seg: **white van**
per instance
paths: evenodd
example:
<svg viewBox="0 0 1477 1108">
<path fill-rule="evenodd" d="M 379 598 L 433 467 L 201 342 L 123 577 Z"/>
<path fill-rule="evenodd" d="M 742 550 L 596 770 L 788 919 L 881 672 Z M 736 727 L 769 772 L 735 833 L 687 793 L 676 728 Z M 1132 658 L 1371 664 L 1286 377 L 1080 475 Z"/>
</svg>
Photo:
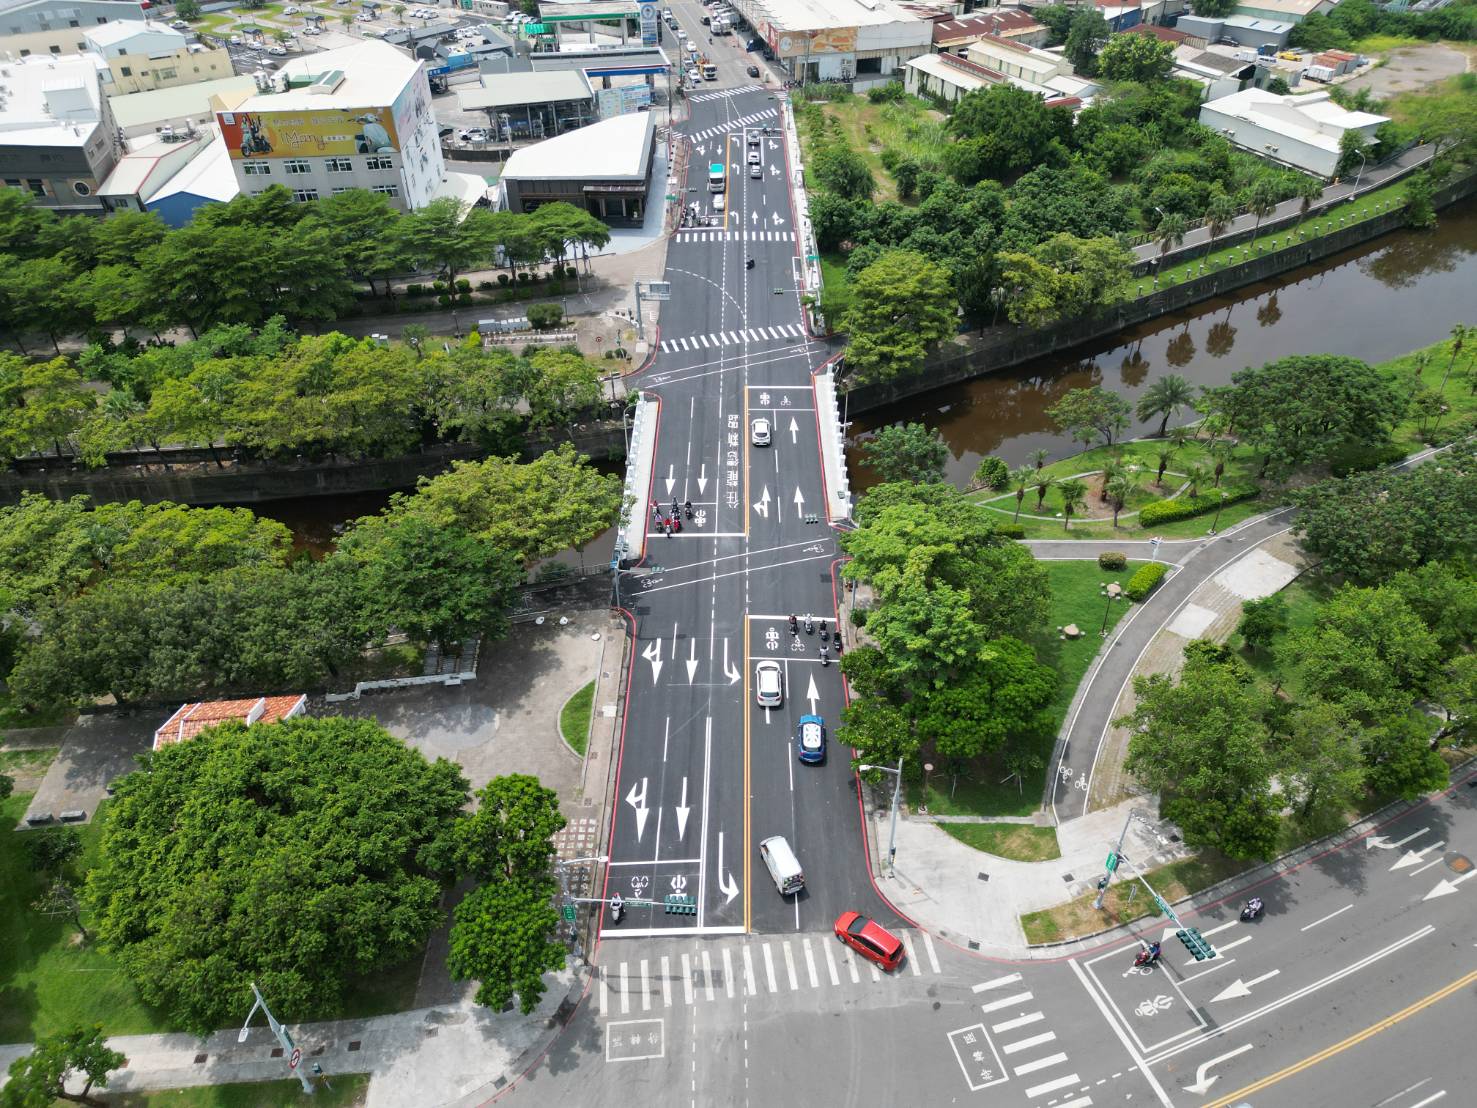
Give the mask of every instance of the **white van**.
<svg viewBox="0 0 1477 1108">
<path fill-rule="evenodd" d="M 804 886 L 804 875 L 799 861 L 783 836 L 773 836 L 760 842 L 759 850 L 772 879 L 781 895 L 787 895 L 800 891 Z"/>
</svg>

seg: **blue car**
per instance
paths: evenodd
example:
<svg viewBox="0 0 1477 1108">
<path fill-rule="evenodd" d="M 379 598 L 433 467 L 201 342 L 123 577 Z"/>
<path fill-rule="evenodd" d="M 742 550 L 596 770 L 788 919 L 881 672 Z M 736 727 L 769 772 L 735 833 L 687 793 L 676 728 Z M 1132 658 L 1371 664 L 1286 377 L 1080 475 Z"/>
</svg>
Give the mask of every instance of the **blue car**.
<svg viewBox="0 0 1477 1108">
<path fill-rule="evenodd" d="M 820 716 L 806 714 L 801 717 L 798 724 L 795 737 L 797 756 L 802 763 L 813 764 L 820 764 L 825 761 L 827 740 L 824 720 Z"/>
</svg>

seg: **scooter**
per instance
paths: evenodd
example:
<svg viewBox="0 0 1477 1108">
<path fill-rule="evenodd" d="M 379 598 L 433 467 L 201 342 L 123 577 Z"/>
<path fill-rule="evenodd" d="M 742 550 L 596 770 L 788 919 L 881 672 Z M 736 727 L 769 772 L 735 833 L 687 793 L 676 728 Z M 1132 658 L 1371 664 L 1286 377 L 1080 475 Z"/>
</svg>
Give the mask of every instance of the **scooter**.
<svg viewBox="0 0 1477 1108">
<path fill-rule="evenodd" d="M 789 617 L 789 629 L 792 635 L 798 636 L 798 623 L 797 618 L 793 613 Z"/>
<path fill-rule="evenodd" d="M 1263 912 L 1264 906 L 1260 897 L 1252 897 L 1241 910 L 1240 917 L 1241 922 L 1251 922 L 1259 918 Z"/>
<path fill-rule="evenodd" d="M 687 520 L 691 521 L 693 518 L 693 509 L 691 499 L 684 501 L 684 513 Z"/>
<path fill-rule="evenodd" d="M 1159 959 L 1161 954 L 1160 944 L 1156 942 L 1139 952 L 1134 961 L 1133 966 L 1137 968 L 1156 963 Z"/>
<path fill-rule="evenodd" d="M 828 649 L 824 644 L 819 647 L 820 660 L 822 667 L 828 667 L 830 663 Z"/>
<path fill-rule="evenodd" d="M 612 923 L 617 925 L 621 923 L 624 917 L 625 911 L 625 907 L 623 899 L 620 894 L 615 894 L 610 901 L 610 911 Z"/>
<path fill-rule="evenodd" d="M 808 613 L 804 625 L 805 633 L 808 635 L 814 633 L 814 624 L 811 616 Z"/>
<path fill-rule="evenodd" d="M 821 643 L 826 643 L 829 638 L 829 633 L 826 621 L 822 620 L 819 627 L 819 635 Z"/>
</svg>

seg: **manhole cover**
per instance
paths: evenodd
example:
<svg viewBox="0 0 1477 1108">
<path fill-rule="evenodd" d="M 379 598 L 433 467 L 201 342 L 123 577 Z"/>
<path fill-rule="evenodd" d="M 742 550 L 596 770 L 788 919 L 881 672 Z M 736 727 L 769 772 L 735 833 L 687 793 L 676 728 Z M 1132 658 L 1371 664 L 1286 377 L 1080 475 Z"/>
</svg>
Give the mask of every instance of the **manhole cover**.
<svg viewBox="0 0 1477 1108">
<path fill-rule="evenodd" d="M 1449 852 L 1444 855 L 1444 862 L 1452 872 L 1459 874 L 1470 872 L 1474 866 L 1473 861 L 1465 855 L 1454 852 Z"/>
</svg>

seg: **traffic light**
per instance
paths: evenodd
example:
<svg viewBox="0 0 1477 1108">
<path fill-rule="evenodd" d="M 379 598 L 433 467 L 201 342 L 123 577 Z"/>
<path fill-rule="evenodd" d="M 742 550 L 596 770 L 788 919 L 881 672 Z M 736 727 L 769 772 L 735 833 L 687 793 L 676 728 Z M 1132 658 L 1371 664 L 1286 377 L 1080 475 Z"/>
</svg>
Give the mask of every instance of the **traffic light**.
<svg viewBox="0 0 1477 1108">
<path fill-rule="evenodd" d="M 1217 957 L 1214 949 L 1203 937 L 1197 929 L 1187 928 L 1175 932 L 1176 936 L 1190 953 L 1197 962 Z"/>
<path fill-rule="evenodd" d="M 667 914 L 690 915 L 697 915 L 697 906 L 693 897 L 683 894 L 669 894 L 664 899 L 664 910 Z"/>
</svg>

